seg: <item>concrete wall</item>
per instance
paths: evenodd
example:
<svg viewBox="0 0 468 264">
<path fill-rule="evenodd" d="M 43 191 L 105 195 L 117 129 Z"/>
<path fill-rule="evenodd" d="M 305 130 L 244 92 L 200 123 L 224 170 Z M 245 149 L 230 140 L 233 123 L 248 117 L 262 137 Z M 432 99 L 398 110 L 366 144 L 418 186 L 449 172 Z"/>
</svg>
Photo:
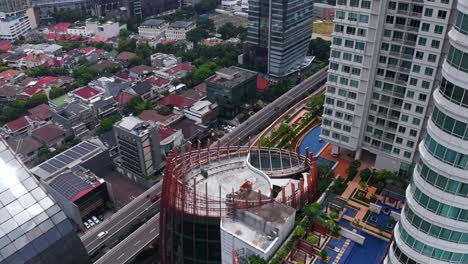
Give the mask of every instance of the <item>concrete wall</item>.
<svg viewBox="0 0 468 264">
<path fill-rule="evenodd" d="M 365 240 L 365 237 L 362 236 L 347 229 L 343 228 L 339 231 L 339 234 L 346 238 L 347 238 L 361 245 L 363 245 Z"/>
</svg>

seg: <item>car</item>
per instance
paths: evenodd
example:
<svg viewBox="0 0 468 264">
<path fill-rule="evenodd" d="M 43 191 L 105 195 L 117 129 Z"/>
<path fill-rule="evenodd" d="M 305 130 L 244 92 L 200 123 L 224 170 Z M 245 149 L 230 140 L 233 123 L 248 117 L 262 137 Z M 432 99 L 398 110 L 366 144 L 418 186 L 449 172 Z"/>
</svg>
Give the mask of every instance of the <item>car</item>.
<svg viewBox="0 0 468 264">
<path fill-rule="evenodd" d="M 103 215 L 99 215 L 98 218 L 101 222 L 102 221 L 104 220 L 104 216 Z"/>
<path fill-rule="evenodd" d="M 91 227 L 90 224 L 88 224 L 85 220 L 83 223 L 87 230 L 88 229 Z"/>
<path fill-rule="evenodd" d="M 154 194 L 156 195 L 152 195 L 150 198 L 150 201 L 153 202 L 157 201 L 158 199 L 159 201 L 160 195 L 159 194 Z"/>
<path fill-rule="evenodd" d="M 108 231 L 102 231 L 104 232 L 100 232 L 97 236 L 98 239 L 102 239 L 104 237 L 108 234 Z"/>
<path fill-rule="evenodd" d="M 92 216 L 92 220 L 93 220 L 95 224 L 99 224 L 100 223 L 99 219 L 95 216 Z"/>
<path fill-rule="evenodd" d="M 88 223 L 91 227 L 95 225 L 95 223 L 90 219 L 87 220 Z"/>
</svg>

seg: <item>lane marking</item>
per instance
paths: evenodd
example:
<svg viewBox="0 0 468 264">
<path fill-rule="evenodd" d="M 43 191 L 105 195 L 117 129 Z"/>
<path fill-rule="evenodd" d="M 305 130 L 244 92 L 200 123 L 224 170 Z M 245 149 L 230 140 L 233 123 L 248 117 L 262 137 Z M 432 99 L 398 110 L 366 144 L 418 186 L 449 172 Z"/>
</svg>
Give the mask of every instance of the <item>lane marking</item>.
<svg viewBox="0 0 468 264">
<path fill-rule="evenodd" d="M 142 240 L 138 240 L 135 244 L 134 242 L 134 246 L 137 246 L 141 241 Z"/>
<path fill-rule="evenodd" d="M 125 254 L 126 253 L 122 253 L 119 257 L 116 258 L 118 259 L 122 258 Z"/>
</svg>

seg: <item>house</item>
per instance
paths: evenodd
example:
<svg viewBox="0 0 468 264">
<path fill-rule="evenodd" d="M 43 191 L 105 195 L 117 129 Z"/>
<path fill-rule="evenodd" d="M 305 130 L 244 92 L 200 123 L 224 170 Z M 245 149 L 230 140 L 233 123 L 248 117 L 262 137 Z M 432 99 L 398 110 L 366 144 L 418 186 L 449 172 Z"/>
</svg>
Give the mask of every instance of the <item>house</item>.
<svg viewBox="0 0 468 264">
<path fill-rule="evenodd" d="M 173 94 L 171 94 L 167 96 L 158 101 L 158 104 L 172 108 L 176 111 L 181 111 L 186 108 L 193 106 L 195 102 L 194 100 L 178 95 L 174 94 Z"/>
<path fill-rule="evenodd" d="M 163 93 L 169 90 L 171 86 L 171 81 L 167 79 L 160 77 L 152 76 L 148 78 L 143 82 L 147 82 L 151 84 L 152 86 L 152 98 L 154 98 Z"/>
<path fill-rule="evenodd" d="M 141 97 L 142 99 L 147 100 L 152 98 L 152 87 L 151 83 L 144 81 L 143 81 L 131 87 L 128 91 L 129 91 L 135 95 L 137 95 Z"/>
<path fill-rule="evenodd" d="M 210 122 L 216 119 L 219 113 L 219 109 L 218 105 L 207 100 L 196 101 L 191 107 L 183 109 L 184 116 L 189 119 L 194 121 L 199 124 L 205 124 Z"/>
<path fill-rule="evenodd" d="M 152 67 L 145 65 L 137 65 L 139 66 L 135 66 L 129 69 L 129 76 L 130 76 L 136 79 L 141 80 L 145 77 L 152 73 L 154 69 Z"/>
<path fill-rule="evenodd" d="M 28 69 L 38 66 L 42 65 L 48 61 L 50 57 L 46 54 L 41 54 L 31 53 L 21 59 L 20 63 L 20 67 L 24 67 Z"/>
<path fill-rule="evenodd" d="M 118 105 L 122 108 L 126 107 L 128 103 L 135 95 L 132 94 L 124 91 L 118 94 L 118 95 L 114 97 L 114 99 Z"/>
<path fill-rule="evenodd" d="M 95 87 L 87 86 L 85 86 L 80 88 L 76 89 L 69 93 L 70 96 L 78 99 L 84 102 L 85 103 L 89 103 L 95 99 L 103 95 L 104 91 Z"/>
<path fill-rule="evenodd" d="M 224 41 L 222 39 L 215 37 L 210 37 L 212 38 L 208 38 L 201 41 L 201 45 L 206 46 L 214 46 L 218 45 L 223 44 Z"/>
<path fill-rule="evenodd" d="M 176 146 L 178 146 L 183 142 L 184 138 L 183 134 L 181 129 L 176 130 L 170 127 L 161 127 L 159 130 L 160 147 L 164 154 L 166 155 Z"/>
<path fill-rule="evenodd" d="M 34 107 L 28 110 L 28 116 L 30 120 L 39 122 L 48 121 L 52 119 L 52 116 L 51 111 L 49 106 L 45 104 L 41 104 L 39 105 Z"/>
<path fill-rule="evenodd" d="M 30 136 L 19 136 L 8 139 L 7 142 L 11 149 L 16 153 L 17 153 L 18 157 L 25 163 L 29 162 L 37 157 L 39 153 L 39 150 L 44 146 L 39 141 Z"/>
<path fill-rule="evenodd" d="M 49 28 L 49 32 L 51 33 L 66 34 L 68 29 L 71 25 L 71 23 L 61 22 L 60 22 Z"/>
<path fill-rule="evenodd" d="M 14 53 L 10 53 L 5 57 L 3 59 L 3 64 L 6 64 L 8 67 L 13 68 L 20 68 L 22 63 L 22 59 L 27 56 L 25 55 L 27 54 L 20 52 L 16 52 Z"/>
<path fill-rule="evenodd" d="M 195 28 L 195 23 L 191 21 L 178 21 L 171 23 L 168 27 L 166 31 L 166 39 L 169 40 L 186 40 L 186 35 L 187 33 Z"/>
<path fill-rule="evenodd" d="M 64 142 L 65 136 L 65 130 L 53 124 L 47 124 L 43 126 L 36 129 L 31 132 L 31 136 L 35 139 L 37 140 L 48 148 L 59 146 Z"/>
<path fill-rule="evenodd" d="M 167 69 L 161 69 L 155 72 L 155 75 L 161 77 L 172 80 L 179 80 L 187 76 L 193 71 L 193 67 L 190 62 L 183 62 L 185 63 L 178 64 Z"/>
<path fill-rule="evenodd" d="M 9 69 L 0 73 L 0 82 L 9 83 L 13 84 L 18 81 L 26 77 L 25 74 L 17 70 L 13 69 Z"/>
<path fill-rule="evenodd" d="M 120 32 L 120 29 L 126 28 L 126 25 L 120 25 L 118 24 L 120 23 L 111 21 L 101 22 L 93 18 L 90 18 L 86 20 L 86 26 L 85 24 L 86 31 L 88 34 L 107 39 L 109 38 L 118 37 Z"/>
<path fill-rule="evenodd" d="M 0 102 L 8 102 L 13 101 L 18 97 L 16 96 L 22 92 L 22 90 L 19 86 L 15 86 L 6 84 L 7 85 L 4 85 L 0 86 Z"/>
<path fill-rule="evenodd" d="M 171 125 L 179 120 L 183 118 L 183 115 L 179 113 L 171 113 L 168 115 L 162 115 L 157 112 L 158 111 L 152 110 L 144 110 L 139 116 L 139 118 L 145 121 L 150 121 L 158 123 L 163 127 L 167 127 Z"/>
<path fill-rule="evenodd" d="M 203 90 L 196 89 L 196 87 L 191 89 L 190 89 L 183 91 L 185 92 L 180 93 L 181 96 L 191 99 L 195 101 L 198 101 L 203 99 L 206 98 L 206 88 L 203 92 Z"/>
<path fill-rule="evenodd" d="M 140 27 L 138 27 L 138 32 L 140 36 L 146 39 L 151 40 L 161 41 L 166 38 L 165 37 L 165 33 L 169 25 L 168 21 L 157 19 L 149 19 L 142 23 Z"/>
<path fill-rule="evenodd" d="M 123 64 L 128 64 L 133 57 L 138 56 L 134 53 L 126 51 L 123 51 L 116 56 L 115 60 L 122 63 Z"/>
<path fill-rule="evenodd" d="M 156 53 L 152 54 L 150 58 L 152 67 L 159 68 L 166 68 L 174 66 L 181 63 L 182 59 L 172 54 Z"/>
<path fill-rule="evenodd" d="M 17 119 L 6 123 L 4 127 L 5 131 L 8 135 L 14 136 L 22 134 L 29 132 L 28 131 L 33 125 L 29 118 L 25 116 L 23 116 Z"/>
<path fill-rule="evenodd" d="M 101 77 L 98 79 L 90 83 L 90 86 L 98 88 L 104 91 L 106 96 L 111 96 L 115 97 L 123 91 L 129 88 L 130 86 L 129 82 L 120 78 L 114 76 L 112 77 Z"/>
</svg>

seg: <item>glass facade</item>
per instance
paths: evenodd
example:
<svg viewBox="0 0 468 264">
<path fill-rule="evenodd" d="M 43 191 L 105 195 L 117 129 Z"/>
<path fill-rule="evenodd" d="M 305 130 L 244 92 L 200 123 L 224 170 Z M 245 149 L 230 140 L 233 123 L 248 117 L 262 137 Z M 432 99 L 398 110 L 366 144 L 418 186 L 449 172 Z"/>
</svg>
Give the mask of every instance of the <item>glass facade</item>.
<svg viewBox="0 0 468 264">
<path fill-rule="evenodd" d="M 281 76 L 289 73 L 303 62 L 307 52 L 312 31 L 313 2 L 309 0 L 254 0 L 249 2 L 249 6 L 248 31 L 246 41 L 246 47 L 244 60 L 246 65 L 255 70 L 266 70 L 269 74 Z"/>
<path fill-rule="evenodd" d="M 89 258 L 71 223 L 55 202 L 51 199 L 34 178 L 4 142 L 0 140 L 0 205 L 0 263 L 90 263 Z"/>
<path fill-rule="evenodd" d="M 467 123 L 457 120 L 448 115 L 441 111 L 436 107 L 435 106 L 432 114 L 432 118 L 431 118 L 435 125 L 450 135 L 452 135 L 456 137 L 461 138 L 464 140 L 468 140 L 468 134 Z"/>
<path fill-rule="evenodd" d="M 447 62 L 454 67 L 464 72 L 468 72 L 468 53 L 466 53 L 452 46 L 450 46 L 449 52 L 446 59 Z"/>
<path fill-rule="evenodd" d="M 454 28 L 458 31 L 463 34 L 468 35 L 468 15 L 465 14 L 461 12 L 458 12 L 458 13 Z"/>
<path fill-rule="evenodd" d="M 420 177 L 428 183 L 433 186 L 445 192 L 453 194 L 464 197 L 468 197 L 468 183 L 461 182 L 456 180 L 450 179 L 434 171 L 430 168 L 421 160 L 417 168 Z"/>
<path fill-rule="evenodd" d="M 463 107 L 468 108 L 468 94 L 467 90 L 462 87 L 454 85 L 454 84 L 444 78 L 443 77 L 441 84 L 439 88 L 439 92 L 447 99 L 453 103 L 454 103 Z"/>
<path fill-rule="evenodd" d="M 464 170 L 468 170 L 468 155 L 461 153 L 455 151 L 439 143 L 435 140 L 428 134 L 427 134 L 424 141 L 424 145 L 428 152 L 433 156 L 441 161 L 450 165 Z"/>
<path fill-rule="evenodd" d="M 395 256 L 400 262 L 400 263 L 405 264 L 419 264 L 419 262 L 417 262 L 410 257 L 408 256 L 400 250 L 396 244 L 397 243 L 393 243 L 392 245 L 392 249 Z"/>
</svg>

